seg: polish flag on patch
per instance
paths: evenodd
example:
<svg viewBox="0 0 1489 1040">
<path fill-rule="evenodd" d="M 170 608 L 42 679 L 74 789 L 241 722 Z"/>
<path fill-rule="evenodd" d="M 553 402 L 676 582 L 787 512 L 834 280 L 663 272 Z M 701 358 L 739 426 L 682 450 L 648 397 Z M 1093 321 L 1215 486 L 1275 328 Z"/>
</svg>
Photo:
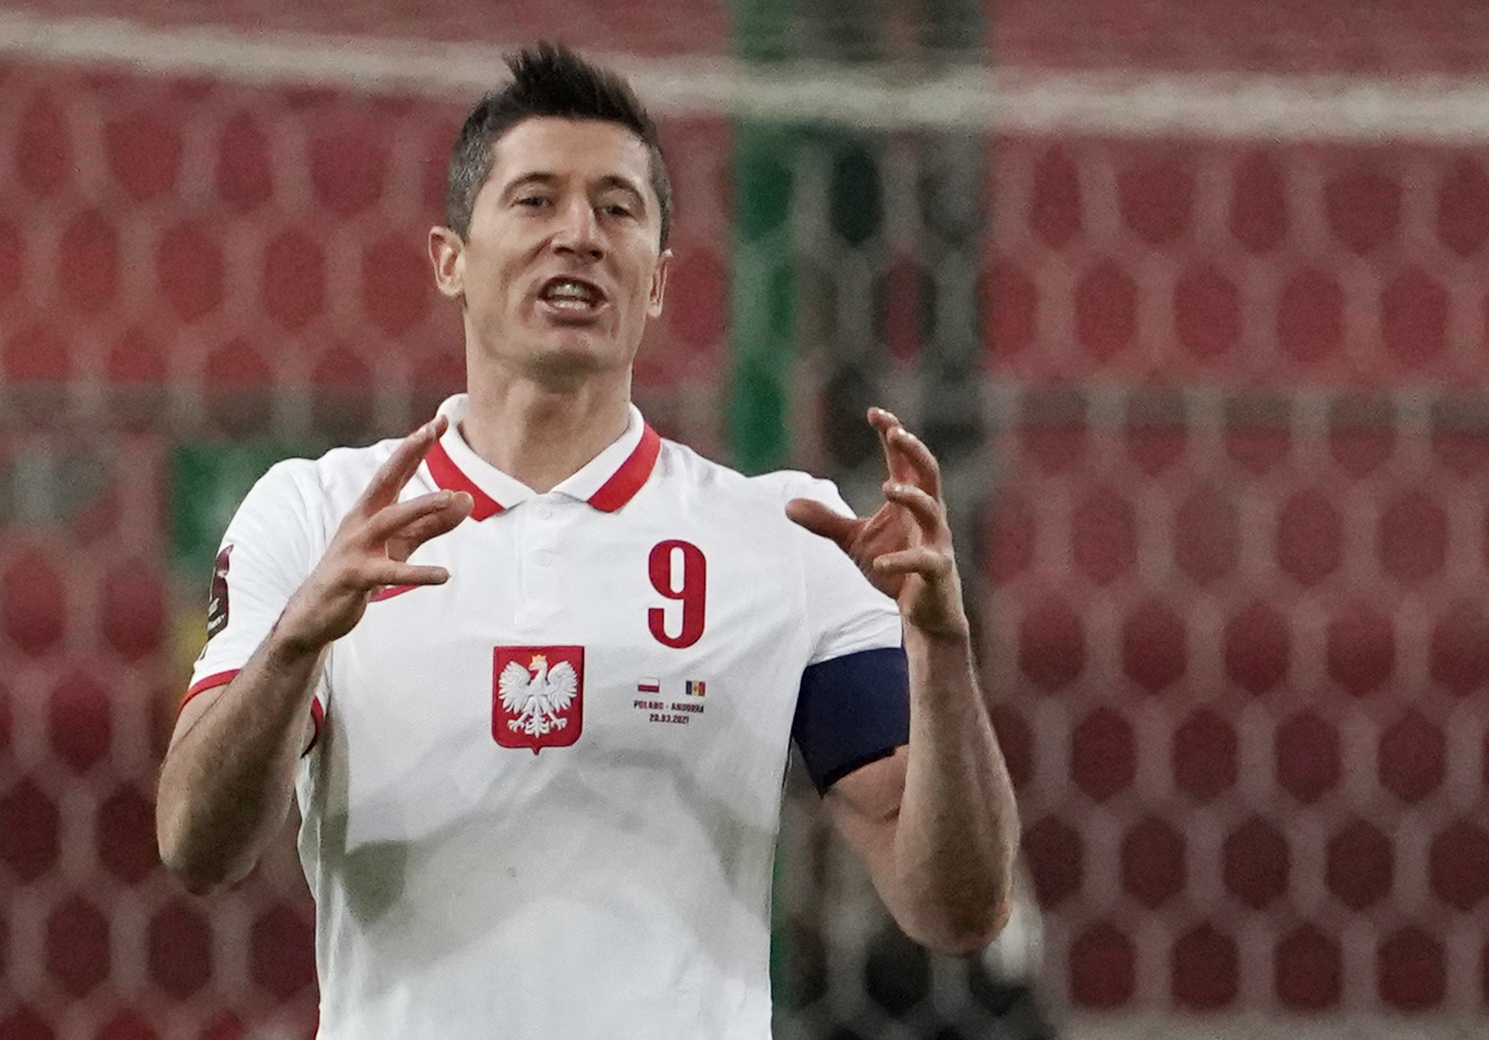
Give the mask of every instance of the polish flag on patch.
<svg viewBox="0 0 1489 1040">
<path fill-rule="evenodd" d="M 638 692 L 655 694 L 660 692 L 660 682 L 658 678 L 652 677 L 644 677 L 637 680 L 637 688 Z"/>
</svg>

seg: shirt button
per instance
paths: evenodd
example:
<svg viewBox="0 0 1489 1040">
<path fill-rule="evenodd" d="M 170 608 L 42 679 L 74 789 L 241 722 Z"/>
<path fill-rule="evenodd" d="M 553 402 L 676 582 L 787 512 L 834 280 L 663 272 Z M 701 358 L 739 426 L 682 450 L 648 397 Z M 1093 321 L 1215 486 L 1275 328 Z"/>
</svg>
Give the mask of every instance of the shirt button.
<svg viewBox="0 0 1489 1040">
<path fill-rule="evenodd" d="M 545 549 L 537 550 L 533 555 L 533 559 L 535 563 L 541 566 L 548 566 L 552 564 L 554 559 L 554 553 L 550 550 Z"/>
<path fill-rule="evenodd" d="M 553 514 L 552 506 L 545 502 L 540 502 L 537 507 L 537 517 L 541 520 L 547 520 L 552 518 Z"/>
</svg>

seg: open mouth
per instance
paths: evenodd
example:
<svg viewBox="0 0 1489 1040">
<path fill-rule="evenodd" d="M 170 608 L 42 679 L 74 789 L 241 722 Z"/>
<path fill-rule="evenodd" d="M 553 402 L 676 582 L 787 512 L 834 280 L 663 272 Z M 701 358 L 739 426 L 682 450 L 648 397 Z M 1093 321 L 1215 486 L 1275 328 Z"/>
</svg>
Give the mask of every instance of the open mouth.
<svg viewBox="0 0 1489 1040">
<path fill-rule="evenodd" d="M 591 313 L 607 302 L 604 292 L 595 284 L 579 278 L 563 276 L 549 279 L 540 287 L 538 298 L 558 310 L 578 314 Z"/>
</svg>

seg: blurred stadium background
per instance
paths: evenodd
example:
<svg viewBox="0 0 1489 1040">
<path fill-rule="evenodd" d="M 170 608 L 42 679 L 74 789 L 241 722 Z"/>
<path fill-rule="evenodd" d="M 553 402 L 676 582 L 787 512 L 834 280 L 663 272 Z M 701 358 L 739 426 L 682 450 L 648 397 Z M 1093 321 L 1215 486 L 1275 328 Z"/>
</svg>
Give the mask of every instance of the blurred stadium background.
<svg viewBox="0 0 1489 1040">
<path fill-rule="evenodd" d="M 1484 276 L 1489 224 L 1489 10 L 1469 0 L 1285 3 L 1280 0 L 734 0 L 508 3 L 413 0 L 37 0 L 0 9 L 0 1032 L 2 1040 L 286 1040 L 314 1031 L 311 906 L 288 844 L 237 890 L 205 904 L 186 895 L 158 867 L 151 824 L 154 775 L 200 629 L 211 555 L 236 498 L 273 457 L 404 432 L 461 383 L 457 317 L 431 292 L 421 243 L 439 213 L 445 155 L 459 121 L 511 45 L 555 36 L 627 70 L 661 117 L 679 204 L 669 310 L 641 357 L 636 395 L 660 430 L 750 470 L 790 463 L 833 475 L 863 505 L 880 479 L 861 407 L 883 401 L 928 435 L 944 460 L 999 731 L 1022 798 L 1029 897 L 1006 946 L 970 963 L 924 958 L 897 936 L 793 779 L 783 842 L 775 960 L 780 1038 L 1431 1038 L 1481 1035 L 1489 996 L 1489 727 L 1482 701 L 1489 678 L 1489 303 Z"/>
</svg>

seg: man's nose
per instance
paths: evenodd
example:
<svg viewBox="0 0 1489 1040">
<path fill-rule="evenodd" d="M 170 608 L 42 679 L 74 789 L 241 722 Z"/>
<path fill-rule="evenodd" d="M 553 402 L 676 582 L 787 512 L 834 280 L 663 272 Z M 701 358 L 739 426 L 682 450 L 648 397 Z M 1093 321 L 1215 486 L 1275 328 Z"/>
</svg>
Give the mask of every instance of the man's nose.
<svg viewBox="0 0 1489 1040">
<path fill-rule="evenodd" d="M 554 238 L 554 248 L 561 252 L 571 253 L 587 259 L 598 259 L 603 255 L 596 213 L 587 199 L 574 199 L 561 207 L 558 217 L 559 225 Z"/>
</svg>

